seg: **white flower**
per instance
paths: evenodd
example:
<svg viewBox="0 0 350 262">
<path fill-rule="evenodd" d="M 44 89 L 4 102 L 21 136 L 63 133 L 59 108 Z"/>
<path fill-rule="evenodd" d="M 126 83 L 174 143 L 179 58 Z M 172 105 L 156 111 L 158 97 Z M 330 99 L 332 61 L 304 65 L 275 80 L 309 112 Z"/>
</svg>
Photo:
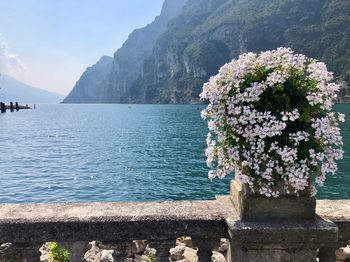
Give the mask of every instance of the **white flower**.
<svg viewBox="0 0 350 262">
<path fill-rule="evenodd" d="M 229 174 L 234 172 L 236 177 L 244 184 L 248 184 L 252 190 L 257 188 L 259 193 L 271 197 L 278 197 L 280 192 L 272 190 L 277 178 L 285 182 L 285 187 L 297 193 L 311 186 L 313 194 L 317 194 L 313 183 L 323 185 L 327 174 L 335 174 L 337 167 L 335 161 L 343 158 L 342 139 L 338 123 L 345 121 L 345 115 L 332 113 L 331 110 L 339 85 L 330 82 L 333 76 L 328 72 L 325 64 L 309 59 L 303 55 L 295 54 L 288 48 L 278 48 L 277 50 L 269 51 L 259 54 L 247 53 L 225 65 L 220 69 L 218 75 L 211 77 L 208 83 L 204 84 L 200 98 L 210 102 L 207 108 L 201 112 L 201 118 L 208 120 L 209 133 L 207 139 L 207 146 L 206 153 L 208 166 L 216 170 L 209 170 L 209 178 L 222 178 Z M 275 101 L 274 93 L 276 88 L 278 93 L 285 90 L 285 82 L 298 73 L 305 85 L 294 86 L 295 90 L 287 91 L 284 95 L 289 97 L 290 103 L 285 105 L 287 109 L 280 108 L 275 110 L 269 105 L 270 100 Z M 304 96 L 303 101 L 309 101 L 307 106 L 304 102 L 296 105 L 293 96 L 294 92 Z M 315 180 L 310 183 L 311 173 L 320 170 L 320 172 Z M 247 83 L 248 79 L 255 74 L 254 80 Z M 314 83 L 311 88 L 305 88 L 310 82 Z M 315 147 L 310 149 L 309 143 Z M 279 108 L 281 103 L 277 102 Z"/>
<path fill-rule="evenodd" d="M 345 122 L 345 114 L 339 113 L 338 116 L 338 120 L 341 122 Z"/>
</svg>

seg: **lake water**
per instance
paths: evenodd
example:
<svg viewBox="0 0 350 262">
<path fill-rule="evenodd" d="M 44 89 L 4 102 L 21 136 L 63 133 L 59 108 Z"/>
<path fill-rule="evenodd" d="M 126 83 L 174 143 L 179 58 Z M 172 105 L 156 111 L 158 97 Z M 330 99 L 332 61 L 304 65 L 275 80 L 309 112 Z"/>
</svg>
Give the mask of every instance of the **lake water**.
<svg viewBox="0 0 350 262">
<path fill-rule="evenodd" d="M 205 122 L 200 119 L 200 111 L 205 107 L 193 105 L 39 105 L 36 110 L 23 110 L 19 112 L 0 114 L 0 203 L 52 202 L 93 201 L 137 201 L 175 199 L 212 199 L 219 194 L 227 194 L 229 190 L 229 179 L 208 181 L 204 154 L 207 129 Z M 318 197 L 334 199 L 350 198 L 350 105 L 337 105 L 335 109 L 346 114 L 349 121 L 342 126 L 345 145 L 345 158 L 339 164 L 339 171 L 336 176 L 328 178 L 325 186 L 319 193 Z"/>
</svg>

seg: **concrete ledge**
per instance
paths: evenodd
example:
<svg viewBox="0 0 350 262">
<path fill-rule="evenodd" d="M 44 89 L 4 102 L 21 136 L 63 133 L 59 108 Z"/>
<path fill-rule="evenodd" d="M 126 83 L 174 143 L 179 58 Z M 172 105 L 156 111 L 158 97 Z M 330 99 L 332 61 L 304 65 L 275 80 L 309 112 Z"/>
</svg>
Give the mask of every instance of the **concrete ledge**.
<svg viewBox="0 0 350 262">
<path fill-rule="evenodd" d="M 310 222 L 280 221 L 252 222 L 231 220 L 230 218 L 227 218 L 227 224 L 231 239 L 235 240 L 242 246 L 249 247 L 276 246 L 292 248 L 317 247 L 325 246 L 330 243 L 336 243 L 338 239 L 338 227 L 331 221 L 317 217 L 314 221 Z"/>
<path fill-rule="evenodd" d="M 229 196 L 223 196 L 211 201 L 178 201 L 126 203 L 92 203 L 58 204 L 6 205 L 0 205 L 0 242 L 29 243 L 52 241 L 70 242 L 95 240 L 102 241 L 122 242 L 137 239 L 159 240 L 166 239 L 174 239 L 179 236 L 188 235 L 195 239 L 217 239 L 226 237 L 239 238 L 242 243 L 254 245 L 268 245 L 277 241 L 294 245 L 307 242 L 311 245 L 318 245 L 327 241 L 331 243 L 335 241 L 337 230 L 339 230 L 339 241 L 346 243 L 350 238 L 350 201 L 335 201 L 323 200 L 317 202 L 317 213 L 319 217 L 313 222 L 291 222 L 287 220 L 280 222 L 245 222 L 239 221 L 239 216 L 232 204 Z"/>
<path fill-rule="evenodd" d="M 330 220 L 335 223 L 338 227 L 339 231 L 339 242 L 342 244 L 348 243 L 350 239 L 350 200 L 319 200 L 317 202 L 316 211 L 318 215 L 322 217 Z"/>
<path fill-rule="evenodd" d="M 223 198 L 212 201 L 182 201 L 123 203 L 88 203 L 66 204 L 44 204 L 22 205 L 0 205 L 0 242 L 12 242 L 21 243 L 30 242 L 63 241 L 67 242 L 96 240 L 103 241 L 126 241 L 136 239 L 158 240 L 163 239 L 174 239 L 179 236 L 186 235 L 202 239 L 218 239 L 227 236 L 224 217 L 234 214 L 234 209 L 230 205 L 229 199 Z"/>
</svg>

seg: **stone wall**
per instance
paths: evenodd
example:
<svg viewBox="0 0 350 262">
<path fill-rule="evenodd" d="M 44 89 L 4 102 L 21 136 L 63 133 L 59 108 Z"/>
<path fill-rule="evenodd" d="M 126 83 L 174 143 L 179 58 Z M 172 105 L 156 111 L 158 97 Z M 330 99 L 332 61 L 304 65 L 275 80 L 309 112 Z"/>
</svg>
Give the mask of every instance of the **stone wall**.
<svg viewBox="0 0 350 262">
<path fill-rule="evenodd" d="M 82 257 L 87 256 L 84 261 L 140 261 L 147 248 L 157 250 L 157 261 L 182 261 L 196 260 L 201 262 L 212 261 L 250 261 L 268 262 L 281 261 L 316 261 L 317 255 L 320 262 L 331 261 L 347 261 L 349 257 L 349 247 L 346 247 L 350 238 L 350 201 L 333 201 L 325 200 L 317 202 L 317 217 L 311 221 L 241 221 L 228 195 L 209 201 L 177 201 L 134 203 L 96 203 L 62 204 L 12 205 L 0 205 L 0 244 L 0 262 L 39 262 L 41 254 L 38 249 L 46 242 L 57 241 L 72 252 L 72 262 L 82 261 Z"/>
</svg>

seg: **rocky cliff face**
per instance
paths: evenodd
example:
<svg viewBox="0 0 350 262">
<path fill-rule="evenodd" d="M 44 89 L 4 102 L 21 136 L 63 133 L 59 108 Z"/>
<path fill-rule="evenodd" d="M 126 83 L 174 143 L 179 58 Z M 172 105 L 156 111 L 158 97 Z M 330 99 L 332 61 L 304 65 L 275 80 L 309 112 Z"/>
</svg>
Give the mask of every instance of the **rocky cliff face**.
<svg viewBox="0 0 350 262">
<path fill-rule="evenodd" d="M 132 33 L 121 49 L 116 52 L 112 69 L 100 88 L 101 96 L 94 98 L 100 102 L 125 103 L 197 103 L 202 84 L 215 74 L 222 65 L 244 52 L 249 51 L 259 52 L 283 46 L 291 47 L 296 51 L 326 62 L 339 79 L 350 82 L 350 26 L 350 1 L 346 0 L 230 0 L 167 0 L 160 16 L 156 18 L 154 22 L 146 27 Z"/>
<path fill-rule="evenodd" d="M 131 33 L 126 41 L 120 49 L 116 51 L 110 67 L 105 69 L 104 74 L 96 74 L 96 65 L 88 69 L 83 75 L 74 88 L 71 94 L 64 101 L 64 103 L 120 103 L 131 85 L 139 76 L 145 59 L 151 55 L 155 44 L 158 37 L 166 30 L 168 22 L 182 11 L 183 6 L 187 0 L 165 0 L 161 13 L 153 22 L 143 28 L 135 30 Z"/>
<path fill-rule="evenodd" d="M 101 102 L 97 98 L 101 95 L 100 92 L 101 92 L 100 87 L 103 81 L 109 73 L 112 67 L 113 58 L 108 56 L 103 56 L 96 64 L 86 69 L 86 70 L 80 78 L 68 96 L 64 99 L 62 103 L 94 103 Z"/>
<path fill-rule="evenodd" d="M 182 14 L 171 22 L 165 34 L 158 39 L 152 55 L 144 65 L 141 77 L 134 83 L 129 102 L 160 103 L 197 103 L 203 82 L 207 81 L 211 75 L 215 74 L 221 65 L 236 57 L 243 52 L 250 51 L 258 52 L 284 46 L 290 47 L 297 51 L 326 62 L 336 74 L 336 76 L 350 81 L 349 47 L 350 27 L 346 26 L 350 21 L 350 1 L 312 0 L 231 0 L 214 2 L 207 0 L 194 0 L 187 3 Z"/>
</svg>

